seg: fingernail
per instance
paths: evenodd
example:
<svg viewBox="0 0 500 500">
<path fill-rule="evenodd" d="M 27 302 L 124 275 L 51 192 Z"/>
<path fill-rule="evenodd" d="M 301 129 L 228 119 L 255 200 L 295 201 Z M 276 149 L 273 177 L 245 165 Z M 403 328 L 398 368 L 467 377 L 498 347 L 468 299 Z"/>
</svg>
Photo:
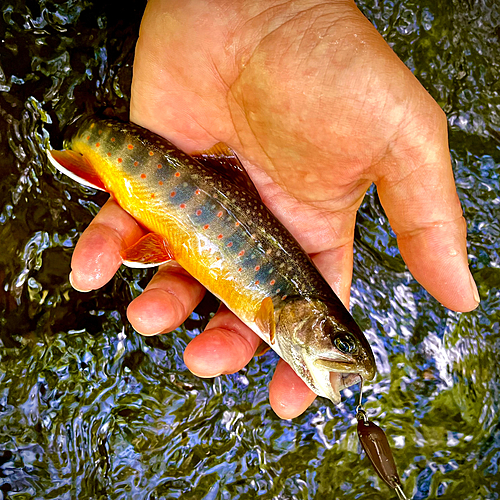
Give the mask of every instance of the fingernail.
<svg viewBox="0 0 500 500">
<path fill-rule="evenodd" d="M 478 305 L 480 302 L 480 298 L 476 284 L 472 275 L 471 273 L 470 276 L 470 282 L 473 295 L 474 298 Z"/>
<path fill-rule="evenodd" d="M 73 281 L 72 272 L 70 272 L 69 276 L 69 280 L 71 285 L 75 290 L 80 292 L 84 292 L 84 293 L 89 291 L 91 290 L 84 290 L 77 287 L 75 285 Z"/>
</svg>

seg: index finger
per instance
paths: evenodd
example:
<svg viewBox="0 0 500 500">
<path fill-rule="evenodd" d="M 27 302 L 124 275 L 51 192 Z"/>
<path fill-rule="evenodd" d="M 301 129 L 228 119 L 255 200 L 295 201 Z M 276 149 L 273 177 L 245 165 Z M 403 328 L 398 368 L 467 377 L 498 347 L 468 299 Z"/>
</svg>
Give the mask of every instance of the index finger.
<svg viewBox="0 0 500 500">
<path fill-rule="evenodd" d="M 89 291 L 100 288 L 112 278 L 122 263 L 120 252 L 126 249 L 143 236 L 145 232 L 138 223 L 111 198 L 105 204 L 81 236 L 75 248 L 72 258 L 70 280 L 73 287 L 80 291 Z"/>
</svg>

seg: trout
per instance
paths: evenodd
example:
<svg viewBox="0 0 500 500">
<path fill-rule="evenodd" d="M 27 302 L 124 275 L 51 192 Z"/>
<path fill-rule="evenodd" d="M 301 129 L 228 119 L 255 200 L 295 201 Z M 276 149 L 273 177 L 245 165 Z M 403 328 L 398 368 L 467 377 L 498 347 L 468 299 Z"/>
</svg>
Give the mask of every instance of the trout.
<svg viewBox="0 0 500 500">
<path fill-rule="evenodd" d="M 137 267 L 158 265 L 173 259 L 219 299 L 281 357 L 285 360 L 315 393 L 337 403 L 341 401 L 340 390 L 364 380 L 373 380 L 376 370 L 374 357 L 368 341 L 347 310 L 296 240 L 266 207 L 234 153 L 221 142 L 206 152 L 188 155 L 163 138 L 135 124 L 90 117 L 81 123 L 63 151 L 50 150 L 47 157 L 58 170 L 82 184 L 110 193 L 118 204 L 150 232 L 121 254 L 124 264 Z"/>
</svg>

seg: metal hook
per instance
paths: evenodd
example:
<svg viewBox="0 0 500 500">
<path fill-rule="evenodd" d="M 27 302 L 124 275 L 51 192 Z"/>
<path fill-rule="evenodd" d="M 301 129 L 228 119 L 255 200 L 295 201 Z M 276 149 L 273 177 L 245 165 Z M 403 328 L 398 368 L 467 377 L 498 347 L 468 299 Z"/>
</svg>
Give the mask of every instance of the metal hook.
<svg viewBox="0 0 500 500">
<path fill-rule="evenodd" d="M 356 417 L 358 421 L 362 419 L 363 419 L 366 424 L 368 422 L 368 418 L 366 412 L 366 411 L 362 405 L 363 385 L 363 380 L 361 377 L 360 384 L 360 391 L 359 402 L 357 406 L 356 407 Z"/>
<path fill-rule="evenodd" d="M 398 486 L 400 485 L 396 486 L 395 490 L 397 494 L 399 500 L 408 500 L 408 499 L 405 495 L 401 487 L 402 486 Z"/>
</svg>

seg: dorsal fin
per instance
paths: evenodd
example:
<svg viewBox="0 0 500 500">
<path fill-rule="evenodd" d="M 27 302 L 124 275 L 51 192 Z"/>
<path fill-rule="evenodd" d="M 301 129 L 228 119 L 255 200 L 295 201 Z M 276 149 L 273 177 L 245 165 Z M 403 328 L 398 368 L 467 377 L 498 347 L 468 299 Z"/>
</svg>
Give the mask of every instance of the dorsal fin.
<svg viewBox="0 0 500 500">
<path fill-rule="evenodd" d="M 220 142 L 206 150 L 192 153 L 191 156 L 201 163 L 222 175 L 241 187 L 251 192 L 260 198 L 258 191 L 234 151 L 224 143 Z"/>
</svg>

